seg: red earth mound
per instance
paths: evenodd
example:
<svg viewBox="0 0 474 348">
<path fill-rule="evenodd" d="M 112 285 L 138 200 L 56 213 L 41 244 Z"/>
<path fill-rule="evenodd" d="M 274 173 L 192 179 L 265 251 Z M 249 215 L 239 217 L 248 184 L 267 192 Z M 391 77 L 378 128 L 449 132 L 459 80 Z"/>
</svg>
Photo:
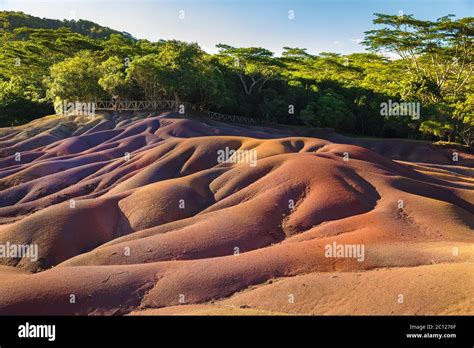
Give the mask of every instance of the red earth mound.
<svg viewBox="0 0 474 348">
<path fill-rule="evenodd" d="M 128 118 L 103 115 L 93 120 L 50 116 L 17 128 L 0 129 L 0 314 L 349 314 L 474 314 L 474 260 L 474 182 L 473 155 L 460 153 L 458 162 L 449 163 L 449 150 L 422 150 L 429 145 L 414 145 L 411 150 L 406 142 L 393 140 L 389 142 L 354 139 L 330 133 L 318 138 L 301 136 L 271 128 L 242 126 L 178 118 L 173 113 Z M 29 255 L 14 255 L 15 246 L 30 246 Z"/>
</svg>

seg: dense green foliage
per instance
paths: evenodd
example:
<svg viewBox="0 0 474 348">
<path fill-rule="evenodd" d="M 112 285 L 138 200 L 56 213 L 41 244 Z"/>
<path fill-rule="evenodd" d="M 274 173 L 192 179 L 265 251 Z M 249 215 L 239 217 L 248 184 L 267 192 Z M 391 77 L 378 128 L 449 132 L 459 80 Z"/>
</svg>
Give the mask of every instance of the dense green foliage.
<svg viewBox="0 0 474 348">
<path fill-rule="evenodd" d="M 214 55 L 207 54 L 197 44 L 174 41 L 152 42 L 134 39 L 128 33 L 120 33 L 87 21 L 59 21 L 36 18 L 18 13 L 0 12 L 0 22 L 3 26 L 0 56 L 0 125 L 17 124 L 52 111 L 52 104 L 59 101 L 130 100 L 149 100 L 170 99 L 194 104 L 199 109 L 248 116 L 281 123 L 333 128 L 348 133 L 373 136 L 439 139 L 471 145 L 473 141 L 474 121 L 473 108 L 474 81 L 473 18 L 454 19 L 450 15 L 433 22 L 417 20 L 410 16 L 393 16 L 377 14 L 374 23 L 383 27 L 367 32 L 364 43 L 373 53 L 359 53 L 343 56 L 333 53 L 309 54 L 306 49 L 285 47 L 281 57 L 275 57 L 273 53 L 261 47 L 238 48 L 223 44 L 218 45 L 219 53 Z M 381 113 L 382 104 L 403 102 L 420 103 L 420 117 L 396 112 L 388 116 Z M 389 60 L 380 53 L 399 54 L 400 59 Z"/>
<path fill-rule="evenodd" d="M 36 17 L 19 12 L 12 12 L 2 11 L 0 14 L 0 27 L 4 30 L 12 32 L 16 29 L 20 28 L 41 29 L 53 29 L 67 28 L 73 32 L 88 36 L 94 38 L 104 38 L 108 37 L 112 34 L 120 34 L 131 37 L 130 34 L 123 32 L 119 32 L 110 28 L 101 26 L 93 22 L 85 20 L 59 20 L 42 18 Z"/>
</svg>

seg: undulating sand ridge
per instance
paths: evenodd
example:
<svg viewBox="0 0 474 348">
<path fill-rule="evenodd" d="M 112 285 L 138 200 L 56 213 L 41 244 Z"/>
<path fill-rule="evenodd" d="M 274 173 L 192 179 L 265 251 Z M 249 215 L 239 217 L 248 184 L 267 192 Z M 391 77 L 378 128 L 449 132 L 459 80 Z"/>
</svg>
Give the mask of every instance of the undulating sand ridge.
<svg viewBox="0 0 474 348">
<path fill-rule="evenodd" d="M 38 245 L 38 259 L 7 257 L 0 258 L 0 314 L 130 314 L 134 315 L 159 314 L 240 314 L 258 315 L 281 314 L 474 314 L 474 155 L 460 150 L 435 148 L 420 142 L 351 138 L 329 131 L 306 132 L 259 126 L 243 126 L 181 118 L 173 113 L 133 116 L 99 115 L 95 118 L 50 116 L 20 127 L 0 129 L 0 245 Z M 336 245 L 363 246 L 363 254 L 328 258 L 327 248 Z M 238 163 L 220 161 L 219 152 L 233 150 L 249 155 Z M 451 161 L 455 150 L 459 161 Z"/>
</svg>

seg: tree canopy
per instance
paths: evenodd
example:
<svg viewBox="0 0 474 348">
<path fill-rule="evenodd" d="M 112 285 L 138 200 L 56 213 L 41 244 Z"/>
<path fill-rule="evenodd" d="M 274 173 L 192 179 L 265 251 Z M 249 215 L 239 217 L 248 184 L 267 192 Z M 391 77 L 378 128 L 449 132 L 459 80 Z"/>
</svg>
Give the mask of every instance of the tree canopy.
<svg viewBox="0 0 474 348">
<path fill-rule="evenodd" d="M 51 112 L 56 101 L 92 101 L 101 99 L 136 100 L 171 99 L 196 105 L 200 108 L 286 124 L 334 128 L 339 131 L 361 135 L 455 141 L 472 146 L 474 125 L 473 106 L 474 84 L 473 17 L 459 18 L 448 15 L 433 21 L 416 19 L 411 15 L 375 14 L 373 30 L 367 31 L 364 42 L 369 52 L 344 55 L 331 52 L 311 53 L 304 47 L 284 47 L 281 57 L 262 47 L 235 47 L 222 43 L 217 54 L 207 54 L 197 44 L 173 40 L 152 42 L 147 40 L 138 40 L 126 33 L 116 31 L 88 21 L 62 21 L 43 19 L 16 12 L 0 12 L 1 49 L 0 54 L 0 126 L 15 125 Z M 417 103 L 421 110 L 419 119 L 398 114 L 386 116 L 381 113 L 381 106 L 388 103 Z"/>
</svg>

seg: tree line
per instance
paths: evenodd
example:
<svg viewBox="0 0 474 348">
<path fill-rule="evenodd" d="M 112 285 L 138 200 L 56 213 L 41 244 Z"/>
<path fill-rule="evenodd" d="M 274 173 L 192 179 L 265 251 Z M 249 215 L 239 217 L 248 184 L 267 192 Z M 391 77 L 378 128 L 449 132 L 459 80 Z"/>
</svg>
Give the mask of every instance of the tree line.
<svg viewBox="0 0 474 348">
<path fill-rule="evenodd" d="M 375 14 L 374 24 L 377 28 L 366 33 L 364 43 L 370 52 L 345 55 L 330 53 L 311 54 L 304 48 L 284 47 L 281 57 L 262 47 L 235 47 L 219 43 L 217 55 L 205 53 L 198 44 L 171 40 L 154 42 L 136 39 L 126 33 L 116 32 L 84 20 L 80 26 L 72 21 L 54 22 L 53 28 L 40 24 L 46 20 L 15 12 L 1 12 L 0 91 L 0 126 L 9 126 L 23 123 L 33 118 L 52 113 L 55 103 L 66 100 L 88 102 L 99 100 L 151 100 L 168 99 L 195 104 L 199 108 L 257 118 L 284 124 L 305 125 L 313 127 L 330 127 L 342 132 L 359 135 L 452 141 L 472 146 L 474 125 L 473 38 L 473 17 L 457 19 L 450 15 L 433 21 L 422 21 L 410 15 L 395 15 Z M 402 113 L 402 103 L 416 103 L 420 109 L 419 117 Z M 395 106 L 388 115 L 380 110 L 388 103 Z M 398 55 L 399 59 L 387 59 L 387 53 Z"/>
</svg>

